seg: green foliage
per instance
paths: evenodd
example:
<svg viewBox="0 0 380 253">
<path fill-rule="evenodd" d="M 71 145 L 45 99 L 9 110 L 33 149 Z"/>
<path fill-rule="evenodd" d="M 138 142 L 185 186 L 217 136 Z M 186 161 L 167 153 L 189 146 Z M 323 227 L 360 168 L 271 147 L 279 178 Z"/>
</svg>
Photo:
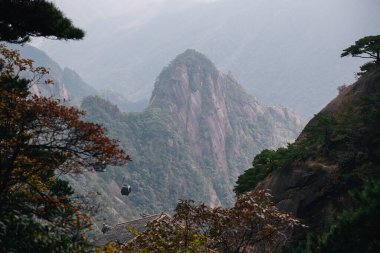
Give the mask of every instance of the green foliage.
<svg viewBox="0 0 380 253">
<path fill-rule="evenodd" d="M 362 148 L 368 156 L 368 160 L 375 164 L 380 164 L 380 130 L 379 126 L 380 112 L 380 89 L 378 86 L 377 89 L 373 94 L 362 99 L 362 105 L 359 112 L 359 118 L 363 126 L 357 130 L 359 130 L 358 134 L 359 134 L 358 138 L 361 137 L 360 140 L 357 140 L 358 144 L 361 144 Z"/>
<path fill-rule="evenodd" d="M 357 76 L 362 76 L 367 73 L 370 72 L 378 67 L 378 66 L 379 65 L 374 62 L 368 62 L 366 63 L 361 66 L 360 67 L 361 72 L 359 72 L 358 71 Z"/>
<path fill-rule="evenodd" d="M 275 169 L 274 165 L 278 162 L 277 158 L 278 158 L 276 151 L 270 150 L 265 150 L 258 154 L 255 158 L 252 164 L 252 168 L 245 171 L 244 174 L 240 175 L 236 183 L 234 190 L 236 194 L 241 194 L 250 190 L 253 190 L 259 182 L 263 180 L 267 175 Z"/>
<path fill-rule="evenodd" d="M 77 229 L 62 229 L 61 227 L 57 227 L 45 225 L 33 218 L 33 214 L 25 210 L 15 210 L 15 207 L 26 208 L 23 205 L 25 201 L 24 197 L 13 195 L 6 199 L 2 197 L 0 200 L 2 204 L 0 211 L 0 252 L 34 252 L 38 253 L 49 252 L 64 253 L 73 252 L 77 253 L 92 252 L 92 246 L 81 233 L 81 224 L 78 224 Z M 57 216 L 50 214 L 50 218 L 54 220 Z"/>
<path fill-rule="evenodd" d="M 380 143 L 379 135 L 380 133 L 376 124 L 377 120 L 380 116 L 380 97 L 377 93 L 369 97 L 363 99 L 361 103 L 360 110 L 356 109 L 348 108 L 339 115 L 320 114 L 315 116 L 305 128 L 301 136 L 297 142 L 289 145 L 285 148 L 280 148 L 275 151 L 265 150 L 255 157 L 253 163 L 253 167 L 248 170 L 238 178 L 234 191 L 238 194 L 254 189 L 260 181 L 276 169 L 289 167 L 296 162 L 302 161 L 316 159 L 332 164 L 336 164 L 344 171 L 347 178 L 353 170 L 369 162 L 376 163 L 378 160 L 375 154 L 379 154 L 379 149 L 373 147 L 378 147 Z"/>
<path fill-rule="evenodd" d="M 378 236 L 378 231 L 380 227 L 380 218 L 378 214 L 378 211 L 380 207 L 380 181 L 368 182 L 362 191 L 353 193 L 354 204 L 355 208 L 352 210 L 346 210 L 339 214 L 328 233 L 322 236 L 319 247 L 321 252 L 377 252 L 380 248 L 380 239 Z"/>
<path fill-rule="evenodd" d="M 170 210 L 175 206 L 179 196 L 187 196 L 194 199 L 207 199 L 206 179 L 196 168 L 192 159 L 189 148 L 180 132 L 178 125 L 167 111 L 157 107 L 148 108 L 144 112 L 124 114 L 119 112 L 115 114 L 111 103 L 95 97 L 89 97 L 83 101 L 82 108 L 88 112 L 86 116 L 89 120 L 100 123 L 108 129 L 110 136 L 119 139 L 124 148 L 133 154 L 134 161 L 128 164 L 128 168 L 123 168 L 119 170 L 113 170 L 99 176 L 96 182 L 90 179 L 86 179 L 87 188 L 102 192 L 100 204 L 107 209 L 98 217 L 100 224 L 105 217 L 108 222 L 115 220 L 113 212 L 107 208 L 111 206 L 118 210 L 124 219 L 135 217 L 142 213 L 153 213 L 165 210 Z M 134 191 L 125 199 L 126 205 L 108 196 L 115 196 L 115 192 L 106 187 L 114 182 L 121 186 L 124 176 Z M 73 180 L 78 189 L 84 187 Z"/>
<path fill-rule="evenodd" d="M 12 43 L 24 43 L 30 40 L 30 36 L 53 37 L 57 39 L 82 39 L 85 33 L 80 29 L 74 27 L 70 20 L 64 16 L 62 12 L 52 3 L 45 0 L 0 0 L 0 41 L 6 41 Z"/>
<path fill-rule="evenodd" d="M 299 168 L 317 169 L 312 166 L 307 167 L 307 161 L 311 164 L 324 164 L 318 169 L 329 170 L 334 180 L 333 190 L 328 195 L 333 201 L 328 215 L 336 214 L 333 221 L 327 221 L 331 228 L 312 228 L 297 245 L 287 248 L 283 252 L 301 252 L 305 253 L 318 252 L 378 252 L 380 247 L 378 233 L 380 222 L 377 213 L 379 209 L 380 179 L 380 130 L 379 126 L 380 112 L 380 86 L 376 83 L 370 83 L 371 86 L 364 87 L 369 90 L 363 95 L 352 102 L 350 106 L 346 105 L 337 112 L 325 112 L 318 115 L 311 120 L 295 143 L 288 146 L 288 148 L 276 151 L 265 151 L 255 157 L 252 168 L 246 171 L 238 180 L 235 192 L 240 193 L 254 189 L 257 184 L 273 171 L 286 165 L 282 160 L 289 161 L 291 166 Z M 279 161 L 272 166 L 267 162 L 274 158 Z M 374 82 L 373 76 L 369 76 L 367 82 Z M 360 88 L 353 86 L 353 91 Z M 346 194 L 350 190 L 351 194 Z"/>
<path fill-rule="evenodd" d="M 325 143 L 322 138 L 317 142 L 315 156 L 320 159 L 327 160 L 331 163 L 338 165 L 341 175 L 339 183 L 336 187 L 340 187 L 339 191 L 351 191 L 350 195 L 346 197 L 351 203 L 347 209 L 337 210 L 337 214 L 329 230 L 320 232 L 310 231 L 305 239 L 296 246 L 286 249 L 285 252 L 366 252 L 378 252 L 380 245 L 378 234 L 380 226 L 380 220 L 377 213 L 380 207 L 380 157 L 380 130 L 378 126 L 380 117 L 380 86 L 375 86 L 370 95 L 363 96 L 355 108 L 347 108 L 329 121 L 322 120 L 329 133 L 329 152 L 323 152 Z M 321 135 L 326 133 L 317 127 L 309 127 L 305 136 L 314 138 L 308 143 L 312 143 L 317 134 Z"/>
<path fill-rule="evenodd" d="M 290 166 L 293 162 L 298 161 L 304 159 L 305 155 L 302 148 L 297 144 L 290 144 L 285 148 L 280 148 L 275 151 L 273 150 L 263 150 L 260 154 L 256 155 L 252 164 L 252 168 L 246 170 L 243 174 L 239 176 L 233 191 L 238 195 L 255 189 L 256 185 L 268 176 L 272 172 L 277 169 L 282 168 L 286 168 Z"/>
<path fill-rule="evenodd" d="M 378 236 L 378 230 L 380 226 L 380 219 L 378 212 L 380 205 L 380 181 L 370 181 L 365 184 L 362 190 L 356 190 L 351 193 L 353 203 L 353 208 L 342 212 L 337 215 L 332 224 L 329 231 L 321 234 L 309 233 L 307 239 L 296 246 L 290 247 L 284 250 L 284 253 L 315 253 L 364 252 L 378 252 L 380 245 L 380 239 Z"/>
<path fill-rule="evenodd" d="M 372 70 L 380 65 L 380 35 L 375 36 L 367 36 L 362 38 L 355 42 L 355 44 L 343 50 L 341 57 L 349 56 L 370 59 L 373 61 L 368 62 L 360 67 L 361 72 L 357 73 L 360 76 Z"/>
<path fill-rule="evenodd" d="M 306 144 L 310 149 L 314 150 L 314 153 L 319 155 L 321 152 L 325 155 L 329 154 L 332 147 L 332 138 L 334 134 L 334 128 L 336 125 L 336 120 L 333 116 L 327 115 L 316 115 L 313 119 L 311 123 L 306 127 L 304 131 L 306 134 L 305 142 L 307 142 Z"/>
<path fill-rule="evenodd" d="M 135 159 L 127 168 L 99 176 L 96 180 L 88 180 L 86 187 L 97 188 L 103 193 L 101 204 L 107 207 L 114 206 L 119 215 L 125 219 L 136 217 L 140 212 L 151 213 L 171 210 L 179 198 L 183 198 L 214 203 L 220 201 L 223 206 L 229 206 L 234 202 L 231 186 L 237 175 L 249 162 L 248 157 L 265 148 L 278 146 L 295 137 L 300 127 L 296 122 L 282 117 L 276 109 L 272 110 L 261 106 L 232 79 L 219 74 L 215 67 L 207 58 L 193 50 L 187 50 L 162 71 L 156 82 L 149 107 L 139 113 L 122 113 L 109 102 L 100 98 L 90 97 L 83 100 L 82 107 L 87 113 L 86 119 L 102 124 L 113 138 L 119 139 L 123 146 Z M 121 186 L 124 176 L 133 189 L 133 193 L 126 198 L 118 195 L 117 187 Z M 110 209 L 103 214 L 108 220 L 112 219 L 113 210 Z M 251 109 L 264 111 L 250 114 Z M 84 187 L 76 183 L 79 189 Z M 193 89 L 186 85 L 194 85 Z"/>
</svg>

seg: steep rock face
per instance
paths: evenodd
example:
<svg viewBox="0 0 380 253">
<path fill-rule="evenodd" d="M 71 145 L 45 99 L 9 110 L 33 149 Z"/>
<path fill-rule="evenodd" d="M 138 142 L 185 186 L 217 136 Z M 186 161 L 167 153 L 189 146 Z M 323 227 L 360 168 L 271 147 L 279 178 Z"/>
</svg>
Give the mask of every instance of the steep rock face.
<svg viewBox="0 0 380 253">
<path fill-rule="evenodd" d="M 324 170 L 315 171 L 306 169 L 309 167 L 301 164 L 298 166 L 294 165 L 291 169 L 280 168 L 274 173 L 265 179 L 262 183 L 258 185 L 257 189 L 264 189 L 269 190 L 274 197 L 274 201 L 279 209 L 289 212 L 305 221 L 308 225 L 312 224 L 312 227 L 324 230 L 329 227 L 333 214 L 332 212 L 334 203 L 333 202 L 339 192 L 336 190 L 337 180 L 336 175 L 334 175 L 334 171 Z"/>
<path fill-rule="evenodd" d="M 232 76 L 221 73 L 217 70 L 212 62 L 203 55 L 193 50 L 187 50 L 172 61 L 170 65 L 162 71 L 155 85 L 149 108 L 163 108 L 177 122 L 194 158 L 200 162 L 199 166 L 214 168 L 217 179 L 213 182 L 214 188 L 218 188 L 222 185 L 231 185 L 238 175 L 245 164 L 249 164 L 251 157 L 264 148 L 274 148 L 285 145 L 287 141 L 297 136 L 299 130 L 302 125 L 302 121 L 291 109 L 262 106 L 253 96 L 247 94 Z M 228 201 L 223 201 L 223 204 L 231 203 L 233 194 L 228 190 Z M 220 189 L 216 190 L 219 200 L 222 194 Z"/>
<path fill-rule="evenodd" d="M 251 162 L 252 157 L 261 150 L 267 148 L 274 148 L 285 145 L 297 136 L 303 124 L 299 116 L 290 110 L 278 107 L 268 107 L 260 104 L 254 97 L 247 94 L 231 75 L 221 74 L 205 56 L 193 50 L 188 50 L 172 61 L 161 73 L 157 79 L 149 106 L 143 112 L 125 114 L 109 109 L 113 108 L 110 103 L 95 97 L 86 98 L 81 107 L 88 112 L 87 119 L 103 124 L 107 128 L 111 136 L 120 140 L 120 143 L 132 157 L 134 161 L 119 170 L 110 170 L 105 174 L 98 175 L 91 188 L 102 191 L 101 202 L 110 207 L 115 207 L 116 213 L 109 208 L 107 212 L 120 219 L 135 216 L 140 213 L 152 213 L 160 211 L 171 211 L 179 199 L 191 199 L 213 205 L 229 205 L 233 203 L 233 184 L 237 177 Z M 124 177 L 132 187 L 132 193 L 126 198 L 118 193 Z"/>
<path fill-rule="evenodd" d="M 334 99 L 310 121 L 295 143 L 296 146 L 305 143 L 316 143 L 319 136 L 326 140 L 316 146 L 314 153 L 303 159 L 295 162 L 289 167 L 278 168 L 270 174 L 258 185 L 255 189 L 268 189 L 274 197 L 279 208 L 292 213 L 303 220 L 313 229 L 320 231 L 325 231 L 330 227 L 333 217 L 343 209 L 353 207 L 348 191 L 358 189 L 363 185 L 363 178 L 375 179 L 380 172 L 378 166 L 379 162 L 378 157 L 379 147 L 377 134 L 373 136 L 367 136 L 377 131 L 378 116 L 372 116 L 379 111 L 378 105 L 380 81 L 380 68 L 362 78 L 355 83 L 341 90 L 340 94 Z M 315 129 L 319 131 L 318 135 L 312 134 Z"/>
</svg>

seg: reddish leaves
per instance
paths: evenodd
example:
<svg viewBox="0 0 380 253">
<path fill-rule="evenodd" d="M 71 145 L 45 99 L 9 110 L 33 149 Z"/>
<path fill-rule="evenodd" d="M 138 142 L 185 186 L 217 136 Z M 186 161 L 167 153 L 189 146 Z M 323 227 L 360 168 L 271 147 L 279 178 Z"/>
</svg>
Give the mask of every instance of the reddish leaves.
<svg viewBox="0 0 380 253">
<path fill-rule="evenodd" d="M 54 228 L 62 228 L 65 234 L 69 231 L 80 231 L 90 224 L 89 217 L 81 212 L 84 208 L 83 204 L 73 201 L 70 197 L 72 190 L 65 181 L 58 179 L 57 175 L 64 173 L 78 173 L 87 167 L 92 167 L 98 164 L 122 165 L 131 160 L 118 145 L 117 141 L 110 139 L 105 135 L 105 131 L 100 125 L 87 122 L 80 119 L 85 113 L 73 107 L 66 107 L 55 99 L 31 95 L 28 89 L 32 83 L 41 80 L 48 71 L 42 67 L 34 68 L 32 60 L 22 59 L 17 51 L 7 49 L 4 45 L 0 44 L 0 170 L 0 199 L 8 201 L 7 212 L 15 212 L 30 215 L 44 221 L 43 225 L 52 224 Z M 32 77 L 29 79 L 22 79 L 19 75 Z M 48 79 L 46 83 L 52 83 Z M 14 204 L 13 199 L 17 199 Z"/>
<path fill-rule="evenodd" d="M 200 252 L 233 252 L 237 253 L 250 252 L 275 252 L 279 250 L 279 247 L 285 244 L 292 230 L 296 226 L 302 226 L 301 223 L 290 215 L 279 211 L 270 200 L 270 195 L 262 190 L 257 192 L 251 192 L 239 196 L 234 207 L 230 208 L 210 208 L 202 204 L 196 205 L 191 201 L 180 201 L 176 209 L 176 213 L 172 219 L 159 219 L 149 224 L 146 231 L 137 235 L 134 240 L 123 245 L 116 252 Z"/>
</svg>

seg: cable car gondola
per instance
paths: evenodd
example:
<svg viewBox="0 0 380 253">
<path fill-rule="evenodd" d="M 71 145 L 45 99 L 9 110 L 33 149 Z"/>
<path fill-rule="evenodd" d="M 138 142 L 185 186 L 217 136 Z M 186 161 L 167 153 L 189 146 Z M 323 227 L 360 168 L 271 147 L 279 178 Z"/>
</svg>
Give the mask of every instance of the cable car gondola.
<svg viewBox="0 0 380 253">
<path fill-rule="evenodd" d="M 124 183 L 125 179 L 124 177 L 123 180 L 123 181 L 121 189 L 121 194 L 124 196 L 128 196 L 130 194 L 131 190 L 131 186 L 127 184 Z"/>
<path fill-rule="evenodd" d="M 131 191 L 131 186 L 129 185 L 123 185 L 121 189 L 121 194 L 127 196 L 128 196 Z"/>
<path fill-rule="evenodd" d="M 93 169 L 98 172 L 105 172 L 106 170 L 107 165 L 105 161 L 101 161 L 103 162 L 97 162 L 97 163 L 93 165 Z"/>
</svg>

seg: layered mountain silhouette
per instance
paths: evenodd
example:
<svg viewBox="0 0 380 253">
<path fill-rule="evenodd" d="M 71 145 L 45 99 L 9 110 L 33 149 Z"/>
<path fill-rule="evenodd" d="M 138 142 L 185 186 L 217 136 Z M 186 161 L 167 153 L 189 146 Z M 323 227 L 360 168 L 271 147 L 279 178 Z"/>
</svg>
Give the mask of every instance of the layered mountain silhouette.
<svg viewBox="0 0 380 253">
<path fill-rule="evenodd" d="M 359 1 L 355 0 L 267 0 L 220 0 L 213 3 L 201 5 L 175 12 L 164 12 L 152 19 L 147 19 L 146 13 L 134 16 L 128 14 L 108 19 L 101 19 L 88 27 L 88 37 L 81 42 L 69 43 L 52 42 L 42 47 L 63 65 L 70 66 L 95 87 L 108 89 L 121 93 L 130 100 L 144 99 L 149 100 L 156 75 L 167 62 L 188 48 L 193 48 L 206 54 L 224 72 L 231 70 L 246 90 L 254 94 L 264 103 L 288 106 L 311 118 L 316 113 L 337 94 L 336 87 L 353 81 L 360 59 L 340 59 L 341 50 L 349 46 L 358 38 L 373 34 L 378 34 L 380 1 L 376 0 Z"/>
<path fill-rule="evenodd" d="M 34 67 L 45 67 L 50 73 L 43 78 L 54 80 L 54 84 L 48 85 L 44 84 L 43 80 L 39 80 L 38 82 L 34 82 L 34 84 L 31 88 L 32 93 L 43 96 L 52 97 L 63 100 L 68 101 L 73 105 L 80 105 L 81 99 L 86 96 L 98 94 L 96 90 L 85 82 L 83 80 L 75 71 L 67 67 L 63 68 L 55 61 L 44 52 L 32 46 L 28 45 L 20 46 L 8 44 L 8 47 L 19 51 L 22 58 L 32 59 Z"/>
<path fill-rule="evenodd" d="M 48 68 L 49 74 L 44 77 L 44 79 L 37 82 L 31 87 L 31 91 L 35 94 L 54 98 L 66 101 L 69 105 L 79 106 L 83 98 L 87 96 L 96 95 L 103 97 L 105 99 L 110 100 L 120 108 L 122 112 L 138 111 L 146 106 L 146 101 L 132 102 L 126 99 L 126 98 L 122 93 L 103 89 L 97 90 L 86 82 L 82 78 L 76 71 L 68 67 L 63 68 L 53 59 L 43 51 L 37 48 L 27 44 L 22 46 L 7 44 L 8 47 L 19 51 L 22 58 L 33 59 L 35 68 L 38 66 Z M 54 81 L 54 85 L 46 85 L 43 81 L 47 79 L 50 79 Z"/>
<path fill-rule="evenodd" d="M 211 61 L 195 50 L 186 50 L 165 67 L 157 78 L 149 105 L 143 112 L 124 114 L 110 102 L 96 96 L 86 97 L 82 103 L 82 107 L 87 113 L 87 119 L 101 124 L 107 128 L 110 136 L 119 140 L 121 145 L 133 159 L 125 168 L 109 168 L 106 173 L 92 173 L 75 178 L 72 182 L 79 193 L 98 192 L 97 200 L 102 209 L 98 218 L 106 218 L 108 222 L 112 223 L 144 213 L 155 213 L 161 211 L 172 211 L 179 199 L 191 199 L 215 206 L 221 205 L 230 206 L 234 201 L 233 185 L 238 175 L 249 166 L 254 155 L 266 148 L 274 148 L 285 145 L 295 139 L 303 126 L 303 121 L 296 113 L 289 109 L 262 105 L 255 97 L 248 95 L 232 76 L 219 72 Z M 120 190 L 123 184 L 130 184 L 133 190 L 128 197 L 122 196 Z"/>
</svg>

